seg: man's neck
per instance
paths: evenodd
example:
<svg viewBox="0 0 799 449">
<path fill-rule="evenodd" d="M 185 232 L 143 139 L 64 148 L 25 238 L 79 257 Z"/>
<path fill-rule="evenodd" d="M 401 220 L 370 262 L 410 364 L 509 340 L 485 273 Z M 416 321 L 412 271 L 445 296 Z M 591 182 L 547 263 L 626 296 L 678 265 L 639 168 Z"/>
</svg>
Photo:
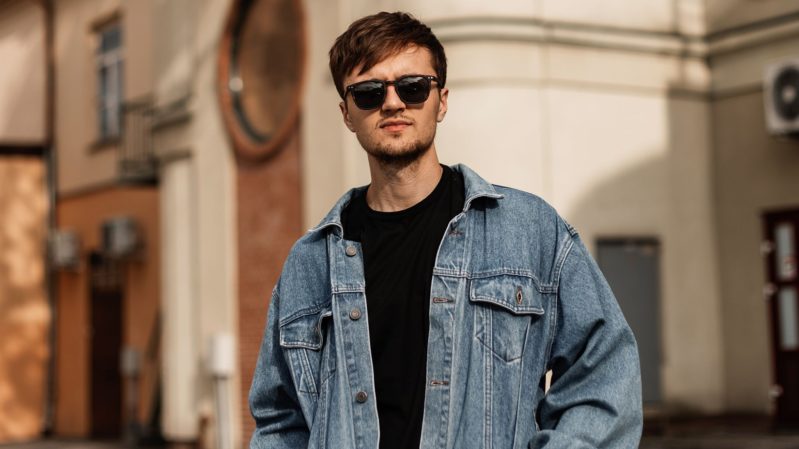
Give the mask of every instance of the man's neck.
<svg viewBox="0 0 799 449">
<path fill-rule="evenodd" d="M 383 165 L 370 156 L 369 161 L 371 177 L 371 184 L 367 192 L 366 199 L 368 206 L 374 210 L 384 212 L 392 212 L 406 209 L 416 204 L 425 198 L 434 190 L 440 179 L 443 171 L 438 160 L 435 148 L 431 148 L 417 160 L 412 163 L 402 167 L 392 167 Z"/>
</svg>

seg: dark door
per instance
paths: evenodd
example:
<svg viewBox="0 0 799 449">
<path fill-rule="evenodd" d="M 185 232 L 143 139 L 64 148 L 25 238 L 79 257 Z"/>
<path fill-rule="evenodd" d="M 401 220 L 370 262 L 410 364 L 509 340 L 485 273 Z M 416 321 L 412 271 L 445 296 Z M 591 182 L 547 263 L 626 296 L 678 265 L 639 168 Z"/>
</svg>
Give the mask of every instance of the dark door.
<svg viewBox="0 0 799 449">
<path fill-rule="evenodd" d="M 662 363 L 661 350 L 659 301 L 660 293 L 659 244 L 655 239 L 643 238 L 623 238 L 621 239 L 599 239 L 598 244 L 598 263 L 614 293 L 626 319 L 637 340 L 641 365 L 642 388 L 643 402 L 648 405 L 655 405 L 661 403 L 661 367 Z"/>
<path fill-rule="evenodd" d="M 115 438 L 121 435 L 122 385 L 119 364 L 122 339 L 122 288 L 119 271 L 116 263 L 97 253 L 93 253 L 90 257 L 91 346 L 91 386 L 90 390 L 91 420 L 91 436 L 97 438 Z"/>
<path fill-rule="evenodd" d="M 797 266 L 797 254 L 799 254 L 799 209 L 768 213 L 764 214 L 765 240 L 763 246 L 766 263 L 767 284 L 764 290 L 768 301 L 774 380 L 773 391 L 776 397 L 776 424 L 780 427 L 799 427 L 799 270 Z"/>
</svg>

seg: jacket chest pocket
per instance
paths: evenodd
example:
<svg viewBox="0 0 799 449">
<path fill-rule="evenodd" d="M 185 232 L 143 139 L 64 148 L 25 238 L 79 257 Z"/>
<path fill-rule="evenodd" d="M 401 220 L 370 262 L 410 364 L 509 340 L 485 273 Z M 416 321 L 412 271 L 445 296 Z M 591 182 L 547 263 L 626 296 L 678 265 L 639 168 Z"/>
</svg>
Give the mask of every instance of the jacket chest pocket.
<svg viewBox="0 0 799 449">
<path fill-rule="evenodd" d="M 537 322 L 544 313 L 542 294 L 538 291 L 532 278 L 524 276 L 503 274 L 494 276 L 472 279 L 470 290 L 470 300 L 474 306 L 475 314 L 475 337 L 496 356 L 506 362 L 514 362 L 522 357 L 525 343 L 531 323 Z"/>
<path fill-rule="evenodd" d="M 287 359 L 294 382 L 298 391 L 313 394 L 317 394 L 321 385 L 335 372 L 335 361 L 333 357 L 335 353 L 332 325 L 332 310 L 328 308 L 317 312 L 302 315 L 280 325 L 280 345 Z"/>
</svg>

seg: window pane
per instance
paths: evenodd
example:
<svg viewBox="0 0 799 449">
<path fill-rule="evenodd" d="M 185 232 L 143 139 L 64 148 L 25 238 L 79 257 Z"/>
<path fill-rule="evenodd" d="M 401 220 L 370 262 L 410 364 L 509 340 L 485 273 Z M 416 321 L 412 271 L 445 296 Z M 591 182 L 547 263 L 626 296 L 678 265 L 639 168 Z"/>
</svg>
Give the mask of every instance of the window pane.
<svg viewBox="0 0 799 449">
<path fill-rule="evenodd" d="M 104 66 L 101 66 L 99 72 L 99 76 L 100 98 L 102 104 L 105 100 L 108 94 L 109 72 L 108 68 Z"/>
<path fill-rule="evenodd" d="M 106 104 L 108 115 L 108 124 L 109 132 L 112 136 L 117 134 L 117 116 L 118 94 L 118 71 L 116 65 L 111 65 L 108 71 L 109 75 L 108 79 Z"/>
<path fill-rule="evenodd" d="M 797 292 L 794 287 L 780 289 L 779 298 L 779 309 L 780 333 L 780 345 L 783 350 L 794 350 L 799 349 L 799 325 L 797 315 Z"/>
<path fill-rule="evenodd" d="M 775 253 L 776 261 L 776 269 L 778 279 L 783 281 L 796 279 L 797 273 L 797 262 L 795 250 L 795 233 L 792 223 L 782 223 L 777 225 L 775 230 L 776 242 L 776 249 Z"/>
<path fill-rule="evenodd" d="M 121 31 L 119 26 L 114 26 L 107 29 L 101 33 L 100 40 L 101 40 L 99 49 L 100 53 L 105 53 L 116 49 L 121 46 Z"/>
<path fill-rule="evenodd" d="M 100 120 L 100 136 L 103 138 L 108 137 L 112 134 L 111 129 L 111 121 L 109 116 L 110 110 L 109 106 L 112 80 L 111 79 L 111 72 L 108 67 L 101 65 L 99 73 L 99 83 L 100 93 L 98 113 Z"/>
<path fill-rule="evenodd" d="M 108 136 L 119 136 L 119 111 L 117 107 L 108 109 Z"/>
<path fill-rule="evenodd" d="M 121 27 L 117 24 L 105 29 L 98 34 L 99 42 L 97 59 L 98 81 L 98 107 L 99 133 L 101 138 L 114 137 L 120 135 L 122 92 L 122 55 L 121 51 L 122 39 Z"/>
<path fill-rule="evenodd" d="M 108 118 L 107 109 L 101 107 L 98 114 L 100 122 L 100 138 L 104 138 L 109 136 L 108 122 Z"/>
</svg>

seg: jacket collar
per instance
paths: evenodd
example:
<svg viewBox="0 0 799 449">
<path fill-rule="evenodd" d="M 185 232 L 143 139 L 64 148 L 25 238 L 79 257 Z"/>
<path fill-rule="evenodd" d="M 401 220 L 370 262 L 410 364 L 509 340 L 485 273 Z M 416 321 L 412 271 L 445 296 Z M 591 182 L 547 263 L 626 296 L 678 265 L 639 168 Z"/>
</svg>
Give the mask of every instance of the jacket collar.
<svg viewBox="0 0 799 449">
<path fill-rule="evenodd" d="M 457 164 L 450 167 L 463 175 L 464 185 L 464 202 L 463 213 L 467 211 L 475 199 L 482 197 L 500 199 L 505 196 L 497 192 L 494 186 L 486 181 L 470 168 L 463 164 Z M 330 227 L 334 227 L 338 229 L 340 235 L 343 235 L 343 227 L 341 221 L 341 215 L 347 205 L 356 193 L 365 190 L 368 186 L 359 186 L 351 189 L 342 196 L 316 227 L 310 229 L 309 232 L 317 232 Z"/>
</svg>

